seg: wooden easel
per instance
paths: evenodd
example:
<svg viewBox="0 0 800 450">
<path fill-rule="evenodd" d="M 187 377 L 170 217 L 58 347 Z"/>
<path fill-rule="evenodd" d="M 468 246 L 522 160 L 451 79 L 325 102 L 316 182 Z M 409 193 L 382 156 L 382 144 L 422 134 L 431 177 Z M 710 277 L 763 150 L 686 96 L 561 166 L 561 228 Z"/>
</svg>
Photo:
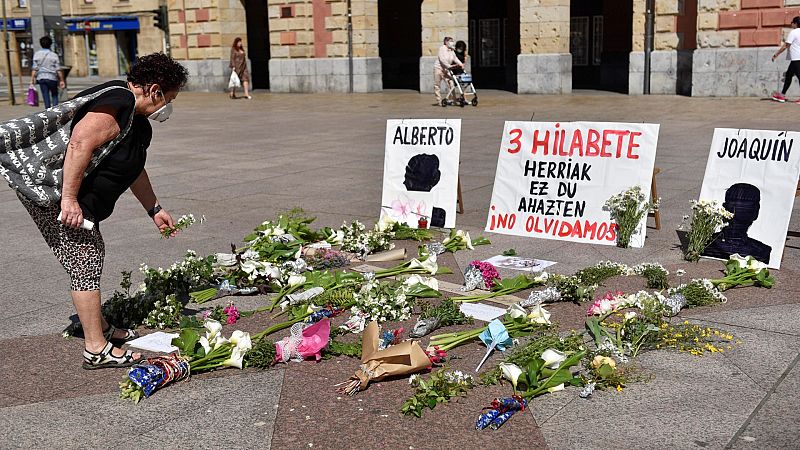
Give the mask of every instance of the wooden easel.
<svg viewBox="0 0 800 450">
<path fill-rule="evenodd" d="M 659 198 L 657 192 L 656 175 L 660 173 L 660 168 L 654 168 L 652 177 L 651 188 L 651 201 Z M 661 227 L 660 214 L 659 208 L 654 211 L 650 211 L 648 214 L 648 217 L 654 217 L 655 221 L 655 229 L 660 231 Z"/>
<path fill-rule="evenodd" d="M 457 214 L 463 214 L 464 212 L 464 207 L 462 194 L 462 190 L 460 182 L 460 178 L 459 176 L 457 187 L 457 211 L 456 209 Z"/>
<path fill-rule="evenodd" d="M 788 231 L 786 236 L 796 237 L 800 237 L 800 232 L 796 231 Z M 800 182 L 798 182 L 798 185 L 796 190 L 795 197 L 800 197 Z"/>
</svg>

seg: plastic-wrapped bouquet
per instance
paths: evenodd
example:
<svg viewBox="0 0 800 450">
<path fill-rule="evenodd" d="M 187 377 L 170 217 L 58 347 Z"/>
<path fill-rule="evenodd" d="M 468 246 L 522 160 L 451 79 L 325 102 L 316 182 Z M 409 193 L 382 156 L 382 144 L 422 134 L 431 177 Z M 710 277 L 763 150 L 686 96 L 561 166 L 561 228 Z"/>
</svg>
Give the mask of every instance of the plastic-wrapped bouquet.
<svg viewBox="0 0 800 450">
<path fill-rule="evenodd" d="M 496 268 L 491 263 L 475 260 L 470 263 L 465 271 L 465 285 L 463 289 L 465 291 L 470 291 L 480 287 L 485 287 L 485 289 L 492 289 L 495 284 L 495 280 L 500 280 L 501 277 Z"/>
<path fill-rule="evenodd" d="M 683 258 L 689 261 L 698 261 L 701 254 L 710 243 L 713 235 L 719 228 L 723 226 L 733 217 L 733 213 L 726 210 L 715 201 L 701 200 L 697 201 L 692 200 L 692 212 L 691 216 L 684 216 L 684 222 L 690 219 L 690 227 L 688 233 L 688 246 Z"/>
<path fill-rule="evenodd" d="M 648 201 L 646 194 L 642 192 L 641 187 L 637 185 L 626 190 L 609 198 L 604 205 L 604 209 L 610 211 L 611 219 L 615 221 L 617 226 L 617 247 L 627 248 L 630 243 L 630 239 L 637 229 L 641 220 L 650 210 L 658 208 L 659 201 Z"/>
</svg>

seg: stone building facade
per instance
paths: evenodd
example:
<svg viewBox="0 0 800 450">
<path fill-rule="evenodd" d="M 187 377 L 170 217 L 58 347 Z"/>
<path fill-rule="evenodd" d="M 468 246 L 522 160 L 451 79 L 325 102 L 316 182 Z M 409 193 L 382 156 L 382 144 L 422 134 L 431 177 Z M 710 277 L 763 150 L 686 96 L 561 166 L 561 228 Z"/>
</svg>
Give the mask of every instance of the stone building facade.
<svg viewBox="0 0 800 450">
<path fill-rule="evenodd" d="M 468 43 L 468 65 L 478 89 L 497 88 L 519 93 L 564 94 L 577 89 L 601 89 L 633 94 L 642 93 L 644 57 L 645 0 L 350 0 L 222 0 L 161 0 L 169 9 L 169 35 L 153 26 L 151 10 L 156 9 L 160 0 L 61 0 L 65 18 L 129 15 L 138 16 L 138 54 L 159 50 L 168 42 L 172 56 L 184 63 L 192 74 L 189 90 L 223 91 L 228 81 L 230 45 L 237 36 L 245 40 L 254 88 L 268 88 L 275 92 L 348 92 L 351 80 L 353 92 L 371 92 L 398 88 L 432 92 L 432 71 L 437 51 L 446 35 Z M 767 62 L 786 32 L 792 16 L 800 13 L 800 0 L 655 0 L 655 35 L 650 77 L 652 93 L 705 96 L 764 95 L 777 88 L 786 64 Z M 98 61 L 113 61 L 116 44 L 116 64 L 95 68 L 100 76 L 120 73 L 119 35 L 104 35 L 98 31 L 95 41 Z M 79 76 L 87 54 L 80 30 L 67 38 L 65 58 Z"/>
</svg>

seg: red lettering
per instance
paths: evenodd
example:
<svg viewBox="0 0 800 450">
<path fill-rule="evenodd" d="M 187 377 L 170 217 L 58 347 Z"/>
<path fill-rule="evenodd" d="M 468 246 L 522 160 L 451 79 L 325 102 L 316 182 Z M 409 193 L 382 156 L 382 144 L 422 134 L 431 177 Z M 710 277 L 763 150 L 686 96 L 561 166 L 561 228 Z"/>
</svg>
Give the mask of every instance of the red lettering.
<svg viewBox="0 0 800 450">
<path fill-rule="evenodd" d="M 558 148 L 558 152 L 560 156 L 572 156 L 564 150 L 566 134 L 566 130 L 561 130 L 559 133 L 560 136 Z"/>
<path fill-rule="evenodd" d="M 600 138 L 600 134 L 597 130 L 589 129 L 586 147 L 586 156 L 597 156 L 601 153 L 598 144 Z"/>
<path fill-rule="evenodd" d="M 615 130 L 614 133 L 618 135 L 616 157 L 620 159 L 622 151 L 623 145 L 623 141 L 624 137 L 630 134 L 630 131 L 626 130 Z"/>
<path fill-rule="evenodd" d="M 533 143 L 531 153 L 535 155 L 540 146 L 544 150 L 544 154 L 547 155 L 548 151 L 547 147 L 549 142 L 550 132 L 549 130 L 545 131 L 543 139 L 539 139 L 539 130 L 535 130 L 533 134 Z"/>
<path fill-rule="evenodd" d="M 578 151 L 579 156 L 583 156 L 583 140 L 582 135 L 579 129 L 576 129 L 573 135 L 569 151 L 570 155 L 574 155 L 576 148 Z"/>
<path fill-rule="evenodd" d="M 583 238 L 584 236 L 583 231 L 581 228 L 580 221 L 576 219 L 571 235 L 571 237 Z"/>
<path fill-rule="evenodd" d="M 541 233 L 545 232 L 543 230 L 539 228 L 540 220 L 537 216 L 534 225 L 534 231 L 536 231 L 537 233 Z"/>
<path fill-rule="evenodd" d="M 525 228 L 528 233 L 532 232 L 535 226 L 536 220 L 537 219 L 533 216 L 528 216 L 527 220 L 526 218 L 526 223 Z"/>
<path fill-rule="evenodd" d="M 617 236 L 616 233 L 617 228 L 617 224 L 614 223 L 609 226 L 609 228 L 608 232 L 606 236 L 606 240 L 612 242 L 616 241 Z"/>
<path fill-rule="evenodd" d="M 634 142 L 635 137 L 640 135 L 643 133 L 631 131 L 628 145 L 627 154 L 628 159 L 639 159 L 639 155 L 632 153 L 634 148 L 638 148 L 640 146 Z"/>
<path fill-rule="evenodd" d="M 595 236 L 597 228 L 597 224 L 598 223 L 594 222 L 585 221 L 584 228 L 584 236 L 588 235 L 589 239 L 595 239 Z"/>
<path fill-rule="evenodd" d="M 514 214 L 510 214 L 508 221 L 509 224 L 508 229 L 510 229 L 514 228 L 516 221 L 516 215 Z"/>
<path fill-rule="evenodd" d="M 608 224 L 604 222 L 599 225 L 596 236 L 597 241 L 598 240 L 602 240 L 607 233 L 608 229 Z"/>
<path fill-rule="evenodd" d="M 507 226 L 508 216 L 507 214 L 502 214 L 497 216 L 497 224 L 498 228 L 504 228 Z"/>
<path fill-rule="evenodd" d="M 608 134 L 609 134 L 613 131 L 611 130 L 603 130 L 602 135 L 602 141 L 600 155 L 602 157 L 611 157 L 612 155 L 611 153 L 607 151 L 608 146 L 610 146 L 611 142 L 611 141 L 607 139 Z"/>
<path fill-rule="evenodd" d="M 512 154 L 518 153 L 521 149 L 521 141 L 520 139 L 522 135 L 522 131 L 519 129 L 513 129 L 509 131 L 510 136 L 515 134 L 517 135 L 510 140 L 509 144 L 515 144 L 515 147 L 507 149 L 508 152 Z"/>
<path fill-rule="evenodd" d="M 560 225 L 560 228 L 558 234 L 561 237 L 565 237 L 570 235 L 572 231 L 572 226 L 567 222 L 562 221 Z"/>
<path fill-rule="evenodd" d="M 544 220 L 545 224 L 545 232 L 549 234 L 551 229 L 554 230 L 552 234 L 556 234 L 555 233 L 557 222 L 557 220 L 545 218 Z"/>
</svg>

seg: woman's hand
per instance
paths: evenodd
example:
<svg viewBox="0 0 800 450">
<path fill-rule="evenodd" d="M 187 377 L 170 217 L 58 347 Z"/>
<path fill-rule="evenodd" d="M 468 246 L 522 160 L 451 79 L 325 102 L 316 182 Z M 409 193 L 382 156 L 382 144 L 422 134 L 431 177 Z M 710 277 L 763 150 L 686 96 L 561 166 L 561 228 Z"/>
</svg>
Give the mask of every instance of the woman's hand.
<svg viewBox="0 0 800 450">
<path fill-rule="evenodd" d="M 153 221 L 158 228 L 160 232 L 174 227 L 175 225 L 172 216 L 164 209 L 162 209 L 153 216 Z M 174 232 L 169 235 L 173 236 L 177 233 Z"/>
<path fill-rule="evenodd" d="M 78 229 L 82 224 L 84 219 L 83 217 L 82 210 L 79 205 L 77 199 L 69 197 L 62 197 L 61 202 L 61 223 L 71 228 Z"/>
</svg>

